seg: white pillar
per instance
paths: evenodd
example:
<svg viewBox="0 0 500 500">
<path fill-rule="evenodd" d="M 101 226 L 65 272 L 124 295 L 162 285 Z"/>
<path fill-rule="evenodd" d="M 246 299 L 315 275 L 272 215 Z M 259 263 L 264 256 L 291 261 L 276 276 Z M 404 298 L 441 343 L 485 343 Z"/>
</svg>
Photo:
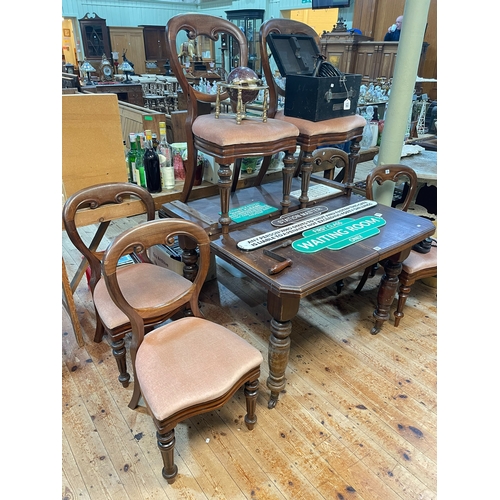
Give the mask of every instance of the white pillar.
<svg viewBox="0 0 500 500">
<path fill-rule="evenodd" d="M 400 163 L 402 148 L 412 102 L 417 73 L 430 4 L 430 0 L 406 0 L 403 16 L 403 21 L 397 54 L 392 84 L 377 163 L 379 165 Z M 382 186 L 374 185 L 374 196 L 377 201 L 387 206 L 391 205 L 394 189 L 394 182 L 385 182 Z"/>
</svg>

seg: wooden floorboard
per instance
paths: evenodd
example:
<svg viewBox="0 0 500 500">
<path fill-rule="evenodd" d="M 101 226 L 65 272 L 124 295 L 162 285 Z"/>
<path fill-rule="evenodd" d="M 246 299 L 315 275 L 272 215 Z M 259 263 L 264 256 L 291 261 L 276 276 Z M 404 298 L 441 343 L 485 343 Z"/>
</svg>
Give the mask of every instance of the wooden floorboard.
<svg viewBox="0 0 500 500">
<path fill-rule="evenodd" d="M 162 462 L 156 443 L 154 426 L 144 407 L 132 411 L 127 407 L 134 385 L 124 389 L 117 379 L 117 367 L 106 338 L 99 344 L 93 342 L 94 312 L 85 276 L 74 293 L 77 310 L 86 346 L 78 348 L 68 315 L 62 311 L 62 499 L 134 499 L 373 500 L 435 500 L 437 496 L 437 319 L 436 289 L 419 282 L 413 286 L 400 327 L 394 328 L 392 316 L 377 336 L 370 334 L 380 273 L 369 279 L 359 295 L 353 293 L 361 275 L 348 277 L 339 295 L 334 286 L 320 290 L 303 300 L 292 328 L 291 349 L 286 386 L 275 409 L 267 409 L 267 354 L 270 320 L 266 307 L 266 293 L 247 278 L 237 278 L 218 266 L 218 278 L 206 283 L 200 296 L 201 309 L 206 318 L 230 328 L 261 351 L 264 355 L 257 406 L 258 422 L 252 432 L 244 424 L 245 405 L 243 391 L 238 391 L 225 407 L 177 425 L 175 459 L 180 472 L 174 485 L 168 485 L 161 475 Z M 63 256 L 71 279 L 82 258 L 63 234 Z M 113 228 L 110 238 L 142 219 L 131 218 Z M 91 237 L 93 227 L 83 229 L 86 237 Z"/>
</svg>

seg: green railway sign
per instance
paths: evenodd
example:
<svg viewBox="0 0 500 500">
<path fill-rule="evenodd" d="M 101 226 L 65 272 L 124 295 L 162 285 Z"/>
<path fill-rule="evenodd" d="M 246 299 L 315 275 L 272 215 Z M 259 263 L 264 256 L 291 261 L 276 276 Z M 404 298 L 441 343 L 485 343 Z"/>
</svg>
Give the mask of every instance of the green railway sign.
<svg viewBox="0 0 500 500">
<path fill-rule="evenodd" d="M 358 219 L 346 218 L 329 223 L 303 232 L 303 238 L 293 242 L 292 247 L 296 250 L 303 253 L 314 253 L 325 248 L 332 250 L 339 250 L 355 243 L 376 235 L 380 233 L 379 228 L 387 223 L 383 218 L 375 216 L 366 216 Z"/>
</svg>

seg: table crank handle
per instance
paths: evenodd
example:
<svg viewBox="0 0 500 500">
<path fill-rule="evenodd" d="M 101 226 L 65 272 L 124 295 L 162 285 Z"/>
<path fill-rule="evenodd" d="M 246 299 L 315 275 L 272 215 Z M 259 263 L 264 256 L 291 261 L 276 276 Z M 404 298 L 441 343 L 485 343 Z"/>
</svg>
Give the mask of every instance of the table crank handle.
<svg viewBox="0 0 500 500">
<path fill-rule="evenodd" d="M 282 262 L 280 262 L 275 265 L 268 270 L 269 275 L 272 275 L 277 274 L 284 270 L 286 268 L 290 266 L 292 266 L 292 260 L 287 258 Z"/>
</svg>

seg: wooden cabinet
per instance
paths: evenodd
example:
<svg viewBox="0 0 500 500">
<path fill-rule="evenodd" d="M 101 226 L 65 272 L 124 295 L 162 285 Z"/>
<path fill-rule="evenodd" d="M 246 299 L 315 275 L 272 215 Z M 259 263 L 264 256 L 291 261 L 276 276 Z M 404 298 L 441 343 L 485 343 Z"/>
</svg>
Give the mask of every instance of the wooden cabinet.
<svg viewBox="0 0 500 500">
<path fill-rule="evenodd" d="M 355 73 L 355 69 L 357 56 L 358 46 L 360 42 L 371 41 L 370 37 L 354 34 L 347 31 L 343 32 L 337 32 L 333 31 L 328 33 L 324 33 L 321 37 L 321 52 L 325 55 L 327 60 L 341 71 L 345 73 Z"/>
<path fill-rule="evenodd" d="M 161 26 L 150 26 L 142 25 L 143 35 L 143 39 L 146 61 L 156 61 L 157 68 L 148 69 L 148 73 L 159 74 L 165 74 L 165 70 L 164 66 L 167 60 L 165 25 Z"/>
<path fill-rule="evenodd" d="M 84 17 L 79 20 L 81 34 L 84 54 L 87 60 L 97 69 L 102 61 L 102 56 L 104 55 L 109 59 L 111 59 L 111 48 L 108 29 L 105 19 L 101 18 L 95 13 L 91 14 L 87 13 Z"/>
<path fill-rule="evenodd" d="M 112 50 L 119 53 L 119 62 L 122 63 L 122 55 L 126 50 L 126 58 L 134 64 L 134 71 L 136 75 L 146 74 L 145 55 L 145 49 L 144 45 L 143 32 L 142 28 L 114 27 L 110 27 L 109 32 Z"/>
<path fill-rule="evenodd" d="M 261 58 L 260 53 L 260 36 L 259 31 L 262 23 L 265 10 L 259 9 L 247 9 L 245 10 L 226 11 L 227 19 L 240 27 L 246 36 L 248 45 L 248 67 L 254 70 L 258 75 L 262 74 Z M 234 54 L 239 54 L 239 49 L 233 45 L 233 37 L 229 37 L 229 71 L 233 68 L 239 66 L 239 60 L 233 57 Z"/>
<path fill-rule="evenodd" d="M 354 67 L 354 72 L 362 75 L 362 81 L 373 81 L 380 77 L 388 79 L 393 76 L 398 43 L 396 42 L 366 42 L 358 46 L 356 61 Z"/>
<path fill-rule="evenodd" d="M 372 41 L 370 37 L 350 34 L 346 32 L 333 32 L 321 35 L 321 51 L 328 61 L 345 73 L 361 74 L 363 83 L 374 81 L 378 78 L 388 79 L 393 77 L 396 58 L 399 42 Z M 423 42 L 418 72 L 420 76 L 425 60 L 428 42 Z"/>
</svg>

